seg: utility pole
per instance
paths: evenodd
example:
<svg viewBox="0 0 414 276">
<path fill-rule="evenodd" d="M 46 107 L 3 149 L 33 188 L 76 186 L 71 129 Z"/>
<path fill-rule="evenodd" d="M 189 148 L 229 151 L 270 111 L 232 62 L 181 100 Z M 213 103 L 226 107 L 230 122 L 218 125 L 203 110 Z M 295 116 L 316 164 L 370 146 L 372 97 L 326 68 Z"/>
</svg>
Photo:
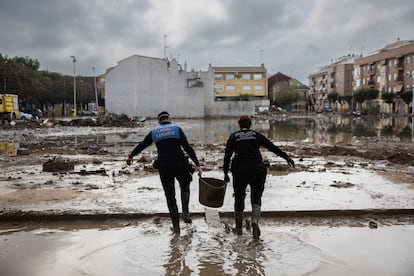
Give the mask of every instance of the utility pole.
<svg viewBox="0 0 414 276">
<path fill-rule="evenodd" d="M 164 38 L 164 48 L 163 46 L 164 50 L 164 59 L 167 59 L 167 53 L 166 52 L 168 47 L 166 43 L 166 40 L 167 36 L 165 33 Z"/>
<path fill-rule="evenodd" d="M 92 67 L 94 75 L 94 86 L 96 106 L 96 110 L 99 115 L 99 111 L 98 96 L 97 91 L 96 78 L 95 67 Z"/>
<path fill-rule="evenodd" d="M 76 57 L 74 56 L 69 56 L 72 58 L 73 66 L 73 79 L 74 95 L 74 103 L 73 116 L 76 116 L 77 115 L 76 98 L 76 82 L 75 69 Z"/>
</svg>

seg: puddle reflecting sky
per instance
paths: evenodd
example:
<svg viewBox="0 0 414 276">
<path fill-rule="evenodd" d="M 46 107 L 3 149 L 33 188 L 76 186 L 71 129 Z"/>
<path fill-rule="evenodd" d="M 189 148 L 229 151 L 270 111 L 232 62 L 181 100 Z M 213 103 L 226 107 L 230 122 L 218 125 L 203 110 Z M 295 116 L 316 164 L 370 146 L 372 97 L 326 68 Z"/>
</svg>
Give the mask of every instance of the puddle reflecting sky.
<svg viewBox="0 0 414 276">
<path fill-rule="evenodd" d="M 79 229 L 63 230 L 47 228 L 1 235 L 0 250 L 0 266 L 6 275 L 74 275 L 411 275 L 414 270 L 414 258 L 411 252 L 414 242 L 412 238 L 414 231 L 413 225 L 403 225 L 390 227 L 381 225 L 378 229 L 370 229 L 366 226 L 352 227 L 344 225 L 339 227 L 321 226 L 312 226 L 278 225 L 271 221 L 265 221 L 262 225 L 262 239 L 258 242 L 252 240 L 251 233 L 246 231 L 243 236 L 237 236 L 220 228 L 210 228 L 203 219 L 196 219 L 193 225 L 184 227 L 180 235 L 171 234 L 167 220 L 156 223 L 151 221 L 137 222 L 137 225 L 118 228 L 96 229 Z"/>
<path fill-rule="evenodd" d="M 374 137 L 406 142 L 414 141 L 411 118 L 405 117 L 369 118 L 335 115 L 330 116 L 318 115 L 311 117 L 293 117 L 274 120 L 254 120 L 252 128 L 261 132 L 274 141 L 282 141 L 305 142 L 323 144 L 331 144 L 339 142 L 351 143 L 355 140 Z M 48 129 L 26 129 L 24 133 L 4 132 L 1 140 L 20 142 L 27 144 L 35 143 L 45 139 L 50 143 L 64 143 L 68 146 L 102 145 L 121 144 L 133 144 L 141 141 L 150 130 L 157 125 L 157 120 L 147 120 L 143 127 L 132 128 L 100 127 L 63 127 Z M 191 143 L 203 143 L 207 144 L 224 143 L 228 137 L 230 133 L 238 129 L 237 120 L 233 119 L 204 119 L 172 120 L 182 127 Z"/>
</svg>

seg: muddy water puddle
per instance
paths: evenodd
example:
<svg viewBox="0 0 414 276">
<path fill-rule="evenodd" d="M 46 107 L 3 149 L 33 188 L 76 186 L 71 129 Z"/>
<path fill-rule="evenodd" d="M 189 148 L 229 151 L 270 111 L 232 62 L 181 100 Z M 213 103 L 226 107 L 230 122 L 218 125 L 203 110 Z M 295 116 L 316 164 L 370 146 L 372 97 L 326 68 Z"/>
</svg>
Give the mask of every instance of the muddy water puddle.
<svg viewBox="0 0 414 276">
<path fill-rule="evenodd" d="M 378 138 L 409 142 L 414 141 L 411 118 L 407 117 L 388 117 L 384 118 L 372 117 L 358 117 L 330 114 L 328 116 L 320 115 L 314 116 L 280 117 L 276 119 L 262 119 L 256 118 L 253 122 L 253 128 L 261 132 L 271 139 L 277 141 L 304 141 L 310 143 L 328 143 L 345 142 L 350 143 L 362 138 Z M 73 127 L 68 126 L 62 127 L 55 127 L 50 129 L 34 128 L 24 129 L 24 131 L 3 131 L 1 142 L 20 142 L 24 145 L 36 144 L 40 147 L 49 147 L 54 145 L 71 149 L 84 147 L 89 145 L 104 146 L 118 144 L 132 145 L 142 140 L 151 129 L 157 125 L 157 120 L 147 120 L 143 126 L 134 128 L 116 127 Z M 233 118 L 225 119 L 191 119 L 183 120 L 177 119 L 173 121 L 179 124 L 184 130 L 190 142 L 207 144 L 218 143 L 224 143 L 230 133 L 238 129 L 237 120 Z"/>
<path fill-rule="evenodd" d="M 100 224 L 76 224 L 47 225 L 32 227 L 22 227 L 16 224 L 14 229 L 2 229 L 0 237 L 0 265 L 3 275 L 189 275 L 412 275 L 414 271 L 414 257 L 411 253 L 414 243 L 414 223 L 410 222 L 398 223 L 394 225 L 381 224 L 375 229 L 368 228 L 367 219 L 353 224 L 352 220 L 344 223 L 334 223 L 328 220 L 321 220 L 317 223 L 302 221 L 298 223 L 282 223 L 270 218 L 264 218 L 261 225 L 262 235 L 260 241 L 253 241 L 251 233 L 245 229 L 243 236 L 237 236 L 229 230 L 233 222 L 228 218 L 222 218 L 221 227 L 209 226 L 203 218 L 195 218 L 192 225 L 181 225 L 181 232 L 178 236 L 170 231 L 168 219 L 156 218 L 117 225 L 111 222 Z"/>
<path fill-rule="evenodd" d="M 385 221 L 379 220 L 376 229 L 369 228 L 369 219 L 347 221 L 311 218 L 280 221 L 262 217 L 262 241 L 253 243 L 250 231 L 246 231 L 244 236 L 238 237 L 231 232 L 232 221 L 225 218 L 222 226 L 208 225 L 201 216 L 194 217 L 193 226 L 183 226 L 180 236 L 172 235 L 166 215 L 157 219 L 140 219 L 130 222 L 76 222 L 23 224 L 0 224 L 0 275 L 279 275 L 414 275 L 414 259 L 411 253 L 414 243 L 414 223 L 400 218 Z M 412 149 L 411 123 L 405 118 L 384 118 L 374 122 L 361 118 L 334 116 L 318 116 L 273 120 L 255 120 L 254 127 L 293 155 L 297 169 L 288 170 L 285 161 L 264 151 L 263 155 L 271 161 L 262 204 L 263 213 L 269 211 L 387 209 L 414 209 L 413 166 L 403 162 L 397 163 L 394 157 L 405 151 L 409 153 Z M 62 127 L 2 131 L 0 141 L 11 141 L 30 150 L 30 155 L 15 155 L 15 150 L 0 156 L 2 172 L 0 179 L 0 212 L 26 212 L 84 214 L 151 214 L 168 212 L 159 178 L 155 171 L 149 171 L 150 162 L 136 162 L 131 166 L 125 167 L 125 157 L 157 122 L 148 120 L 143 127 L 129 128 Z M 229 133 L 237 129 L 236 120 L 178 120 L 205 165 L 203 176 L 223 179 L 221 167 L 225 142 Z M 73 171 L 52 173 L 42 171 L 42 164 L 55 155 L 77 161 Z M 204 208 L 198 201 L 198 176 L 194 175 L 191 191 L 190 208 L 191 212 L 203 212 Z M 364 139 L 384 142 L 364 156 L 358 155 Z M 221 211 L 233 212 L 233 189 L 229 183 Z M 145 157 L 153 157 L 156 151 L 153 146 L 144 153 Z M 397 148 L 394 153 L 387 154 L 388 142 Z M 315 148 L 322 145 L 335 145 L 334 149 Z M 345 147 L 348 143 L 355 146 L 352 150 Z M 177 186 L 177 200 L 180 205 L 179 192 Z M 251 208 L 246 200 L 246 212 Z M 403 147 L 399 144 L 408 141 Z"/>
</svg>

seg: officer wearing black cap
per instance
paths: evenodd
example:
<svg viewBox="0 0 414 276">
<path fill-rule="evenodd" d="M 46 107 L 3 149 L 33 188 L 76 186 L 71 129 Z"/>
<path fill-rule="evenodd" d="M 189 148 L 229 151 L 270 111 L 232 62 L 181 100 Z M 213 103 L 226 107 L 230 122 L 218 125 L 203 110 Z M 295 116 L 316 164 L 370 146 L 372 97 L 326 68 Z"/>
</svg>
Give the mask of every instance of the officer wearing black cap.
<svg viewBox="0 0 414 276">
<path fill-rule="evenodd" d="M 180 233 L 179 220 L 179 214 L 175 196 L 175 178 L 180 184 L 183 219 L 185 223 L 192 223 L 189 212 L 190 182 L 193 180 L 189 168 L 188 159 L 184 154 L 183 149 L 188 155 L 197 167 L 196 168 L 200 174 L 199 162 L 193 149 L 190 145 L 182 129 L 178 125 L 170 123 L 170 116 L 168 112 L 164 111 L 158 114 L 159 126 L 150 131 L 141 143 L 139 143 L 129 155 L 127 161 L 128 166 L 132 163 L 133 157 L 152 144 L 155 143 L 158 153 L 158 165 L 160 177 L 165 194 L 172 222 L 174 232 Z"/>
</svg>

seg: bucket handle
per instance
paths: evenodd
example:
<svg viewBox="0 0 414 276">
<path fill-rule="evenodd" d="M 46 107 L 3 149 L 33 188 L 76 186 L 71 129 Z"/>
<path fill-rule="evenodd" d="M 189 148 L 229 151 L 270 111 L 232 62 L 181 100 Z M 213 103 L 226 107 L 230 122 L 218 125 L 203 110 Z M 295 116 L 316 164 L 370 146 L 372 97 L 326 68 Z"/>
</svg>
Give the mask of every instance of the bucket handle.
<svg viewBox="0 0 414 276">
<path fill-rule="evenodd" d="M 210 187 L 215 189 L 219 188 L 219 187 L 209 184 L 206 180 L 205 182 L 205 178 L 201 177 L 200 176 L 200 181 L 201 179 L 204 183 L 206 185 Z M 225 183 L 224 181 L 224 187 L 228 186 L 227 185 L 226 181 Z"/>
</svg>

